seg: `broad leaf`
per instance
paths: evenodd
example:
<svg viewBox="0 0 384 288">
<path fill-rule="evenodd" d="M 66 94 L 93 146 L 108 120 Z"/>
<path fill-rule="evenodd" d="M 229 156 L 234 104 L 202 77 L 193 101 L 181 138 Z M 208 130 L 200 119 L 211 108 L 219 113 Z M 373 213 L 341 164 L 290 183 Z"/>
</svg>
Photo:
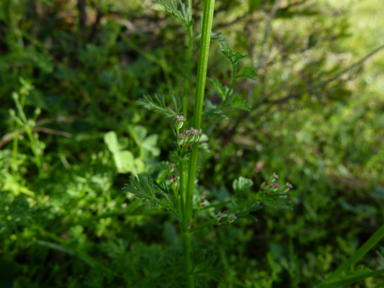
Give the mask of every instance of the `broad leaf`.
<svg viewBox="0 0 384 288">
<path fill-rule="evenodd" d="M 119 173 L 127 173 L 132 172 L 136 173 L 135 164 L 135 160 L 133 154 L 129 151 L 126 150 L 122 151 L 118 151 L 112 154 L 115 162 L 115 164 Z"/>
<path fill-rule="evenodd" d="M 116 134 L 114 131 L 110 131 L 104 135 L 104 141 L 110 151 L 110 152 L 115 153 L 127 147 L 128 145 L 128 140 L 127 138 L 123 138 L 119 140 L 118 139 Z"/>
</svg>

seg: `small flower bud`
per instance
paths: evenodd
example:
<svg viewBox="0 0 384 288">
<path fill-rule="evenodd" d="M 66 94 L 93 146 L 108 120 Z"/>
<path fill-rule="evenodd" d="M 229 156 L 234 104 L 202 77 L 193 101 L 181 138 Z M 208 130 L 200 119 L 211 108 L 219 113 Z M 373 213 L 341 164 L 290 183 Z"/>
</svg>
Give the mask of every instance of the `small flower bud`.
<svg viewBox="0 0 384 288">
<path fill-rule="evenodd" d="M 192 146 L 190 145 L 188 145 L 188 149 L 191 150 L 192 150 Z"/>
<path fill-rule="evenodd" d="M 280 177 L 274 172 L 273 173 L 273 177 L 277 179 Z"/>
<path fill-rule="evenodd" d="M 288 182 L 287 181 L 286 186 L 287 186 L 291 189 L 294 187 Z"/>
<path fill-rule="evenodd" d="M 230 212 L 227 210 L 223 212 L 225 213 L 223 214 L 228 214 Z"/>
<path fill-rule="evenodd" d="M 202 199 L 202 203 L 203 203 L 207 200 L 205 199 L 206 198 Z"/>
</svg>

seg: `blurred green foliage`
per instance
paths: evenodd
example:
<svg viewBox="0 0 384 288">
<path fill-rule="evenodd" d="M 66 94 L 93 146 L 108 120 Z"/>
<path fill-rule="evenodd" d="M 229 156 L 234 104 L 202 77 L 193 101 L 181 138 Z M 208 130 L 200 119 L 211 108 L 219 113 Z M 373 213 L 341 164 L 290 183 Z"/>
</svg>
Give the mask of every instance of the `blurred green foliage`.
<svg viewBox="0 0 384 288">
<path fill-rule="evenodd" d="M 173 219 L 160 210 L 153 210 L 121 189 L 130 175 L 141 173 L 154 176 L 155 167 L 162 169 L 173 144 L 168 120 L 137 105 L 136 101 L 144 95 L 163 94 L 170 104 L 172 93 L 181 94 L 185 51 L 183 29 L 153 1 L 80 0 L 76 1 L 46 0 L 2 0 L 0 4 L 0 178 L 0 287 L 179 287 L 183 276 L 179 233 Z M 241 175 L 253 180 L 256 188 L 276 170 L 283 182 L 290 182 L 294 187 L 291 193 L 292 210 L 276 210 L 269 208 L 251 213 L 257 220 L 242 218 L 229 227 L 199 230 L 193 242 L 203 253 L 194 256 L 200 272 L 195 275 L 198 287 L 313 287 L 351 255 L 384 223 L 384 174 L 383 117 L 384 99 L 383 52 L 343 74 L 343 70 L 383 44 L 379 31 L 384 23 L 380 13 L 384 8 L 381 0 L 359 1 L 279 1 L 275 10 L 273 0 L 217 1 L 214 30 L 229 38 L 234 50 L 250 56 L 240 71 L 246 71 L 251 67 L 257 72 L 256 83 L 241 77 L 232 101 L 244 110 L 223 110 L 230 120 L 223 120 L 206 127 L 209 147 L 200 166 L 199 183 L 207 190 L 207 202 L 227 201 L 238 188 Z M 218 44 L 213 42 L 208 75 L 212 80 L 207 88 L 210 107 L 219 106 L 226 92 L 213 79 L 229 85 L 231 72 Z M 373 271 L 384 267 L 383 257 L 371 251 L 360 264 Z M 353 287 L 374 287 L 383 282 L 383 278 L 375 277 Z M 202 8 L 202 1 L 193 1 L 196 15 Z M 192 66 L 192 75 L 196 75 L 197 56 Z"/>
</svg>

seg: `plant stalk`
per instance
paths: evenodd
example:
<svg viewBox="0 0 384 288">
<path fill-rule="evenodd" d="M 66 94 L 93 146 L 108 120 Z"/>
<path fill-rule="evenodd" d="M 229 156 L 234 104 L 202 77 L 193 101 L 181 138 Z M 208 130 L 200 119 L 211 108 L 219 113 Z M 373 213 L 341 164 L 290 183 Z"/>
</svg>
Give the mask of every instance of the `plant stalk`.
<svg viewBox="0 0 384 288">
<path fill-rule="evenodd" d="M 208 63 L 211 34 L 215 0 L 205 0 L 201 37 L 198 67 L 196 91 L 193 121 L 193 127 L 200 130 L 201 126 L 201 122 L 204 96 Z M 192 215 L 193 197 L 195 184 L 198 150 L 198 142 L 192 145 L 192 152 L 190 155 L 188 171 L 188 178 L 186 196 L 185 200 L 184 221 L 188 222 L 192 221 Z M 193 288 L 194 286 L 192 255 L 191 238 L 191 234 L 186 231 L 183 235 L 183 251 L 186 262 L 187 282 L 187 288 Z M 182 109 L 186 109 L 185 105 Z"/>
<path fill-rule="evenodd" d="M 183 102 L 183 116 L 188 119 L 188 94 L 190 83 L 189 79 L 190 79 L 191 62 L 193 45 L 194 41 L 193 40 L 193 31 L 192 26 L 188 26 L 187 33 L 188 34 L 187 38 L 188 42 L 186 63 L 184 83 L 182 98 Z M 185 185 L 186 179 L 187 165 L 186 160 L 180 160 L 180 201 L 181 215 L 183 223 L 183 229 L 187 229 L 187 220 L 184 214 L 185 210 L 186 202 Z M 192 20 L 192 4 L 190 0 L 188 2 L 188 8 L 190 12 L 189 15 L 190 20 Z M 184 125 L 182 132 L 184 132 L 187 125 Z"/>
</svg>

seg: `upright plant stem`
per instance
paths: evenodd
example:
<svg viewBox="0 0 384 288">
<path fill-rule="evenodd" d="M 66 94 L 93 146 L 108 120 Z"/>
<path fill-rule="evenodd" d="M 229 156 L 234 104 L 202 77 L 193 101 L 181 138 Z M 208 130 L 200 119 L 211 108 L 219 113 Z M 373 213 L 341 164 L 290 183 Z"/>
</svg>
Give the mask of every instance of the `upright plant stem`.
<svg viewBox="0 0 384 288">
<path fill-rule="evenodd" d="M 215 0 L 205 0 L 204 7 L 204 11 L 201 35 L 201 39 L 199 56 L 197 80 L 193 121 L 193 126 L 196 130 L 201 128 L 201 122 L 204 96 L 209 53 L 211 34 Z M 196 174 L 198 150 L 198 142 L 193 145 L 192 153 L 190 155 L 188 171 L 188 178 L 185 205 L 184 217 L 185 221 L 192 221 L 192 210 L 193 198 Z M 193 266 L 191 255 L 192 251 L 191 242 L 191 233 L 185 232 L 183 236 L 183 248 L 186 261 L 187 283 L 188 288 L 194 288 L 194 282 L 193 275 L 191 274 Z"/>
<path fill-rule="evenodd" d="M 190 77 L 191 63 L 193 44 L 194 43 L 193 38 L 193 34 L 192 25 L 190 25 L 187 30 L 187 38 L 188 42 L 187 49 L 187 53 L 184 83 L 182 98 L 183 102 L 183 114 L 185 118 L 188 118 L 187 112 L 188 104 L 188 94 L 190 83 L 189 79 Z M 186 200 L 185 190 L 186 171 L 187 165 L 186 160 L 181 160 L 180 163 L 180 205 L 182 214 L 183 226 L 185 230 L 187 226 L 187 221 L 184 214 L 185 210 Z M 190 12 L 189 15 L 189 21 L 193 20 L 192 19 L 192 4 L 190 0 L 188 2 L 188 8 Z M 182 131 L 185 131 L 185 124 Z"/>
</svg>

